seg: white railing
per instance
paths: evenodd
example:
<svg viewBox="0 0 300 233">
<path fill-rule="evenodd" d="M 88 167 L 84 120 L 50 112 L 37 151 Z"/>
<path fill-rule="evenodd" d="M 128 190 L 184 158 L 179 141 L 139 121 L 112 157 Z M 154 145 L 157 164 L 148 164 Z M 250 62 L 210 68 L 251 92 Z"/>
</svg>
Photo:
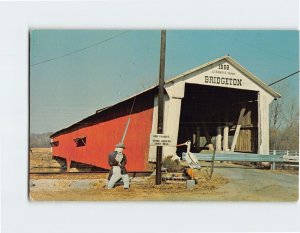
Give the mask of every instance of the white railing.
<svg viewBox="0 0 300 233">
<path fill-rule="evenodd" d="M 282 155 L 283 157 L 283 161 L 286 162 L 292 162 L 299 163 L 299 151 L 293 150 L 270 150 L 270 155 Z"/>
<path fill-rule="evenodd" d="M 299 156 L 299 151 L 293 150 L 270 150 L 270 154 L 275 155 L 279 155 L 294 156 Z"/>
</svg>

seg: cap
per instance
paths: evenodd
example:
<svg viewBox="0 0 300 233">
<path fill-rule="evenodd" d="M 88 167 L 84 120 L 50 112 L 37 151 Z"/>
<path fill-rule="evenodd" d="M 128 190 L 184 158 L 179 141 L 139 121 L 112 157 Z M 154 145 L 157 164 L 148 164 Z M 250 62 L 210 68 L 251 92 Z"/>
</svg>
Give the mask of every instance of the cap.
<svg viewBox="0 0 300 233">
<path fill-rule="evenodd" d="M 125 147 L 124 143 L 121 142 L 117 144 L 116 147 L 117 148 L 121 148 L 125 149 Z"/>
</svg>

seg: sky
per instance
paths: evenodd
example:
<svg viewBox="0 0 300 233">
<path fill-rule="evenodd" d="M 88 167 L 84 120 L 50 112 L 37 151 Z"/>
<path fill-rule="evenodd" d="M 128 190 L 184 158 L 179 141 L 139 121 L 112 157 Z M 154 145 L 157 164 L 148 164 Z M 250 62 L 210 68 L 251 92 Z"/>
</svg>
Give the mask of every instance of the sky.
<svg viewBox="0 0 300 233">
<path fill-rule="evenodd" d="M 30 36 L 30 133 L 36 133 L 55 132 L 95 113 L 98 109 L 113 104 L 142 91 L 158 83 L 160 50 L 160 30 L 32 30 Z M 190 69 L 225 55 L 229 55 L 247 69 L 266 83 L 269 84 L 299 70 L 299 31 L 261 30 L 254 31 L 216 30 L 209 31 L 201 30 L 167 30 L 166 41 L 166 56 L 165 81 Z M 271 87 L 277 91 L 288 101 L 296 101 L 298 107 L 299 89 L 299 73 Z"/>
</svg>

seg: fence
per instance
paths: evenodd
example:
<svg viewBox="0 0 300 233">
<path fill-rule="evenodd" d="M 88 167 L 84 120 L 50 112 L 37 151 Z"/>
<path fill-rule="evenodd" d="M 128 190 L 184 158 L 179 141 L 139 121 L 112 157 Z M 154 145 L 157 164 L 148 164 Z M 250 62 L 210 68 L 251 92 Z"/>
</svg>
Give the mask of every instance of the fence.
<svg viewBox="0 0 300 233">
<path fill-rule="evenodd" d="M 299 151 L 293 150 L 270 150 L 270 155 L 279 155 L 283 156 L 283 162 L 294 163 L 299 163 Z"/>
<path fill-rule="evenodd" d="M 284 155 L 289 156 L 298 156 L 299 158 L 299 151 L 293 150 L 270 150 L 270 154 L 277 155 L 281 155 L 286 156 Z"/>
</svg>

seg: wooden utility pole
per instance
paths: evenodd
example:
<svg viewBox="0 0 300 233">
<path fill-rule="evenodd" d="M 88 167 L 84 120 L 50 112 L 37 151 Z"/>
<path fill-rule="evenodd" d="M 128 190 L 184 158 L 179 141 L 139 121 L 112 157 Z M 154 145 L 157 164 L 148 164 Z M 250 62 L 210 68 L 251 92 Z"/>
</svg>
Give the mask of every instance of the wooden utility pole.
<svg viewBox="0 0 300 233">
<path fill-rule="evenodd" d="M 165 59 L 166 39 L 166 30 L 161 30 L 161 40 L 160 61 L 159 80 L 159 84 L 158 105 L 158 124 L 157 133 L 159 134 L 163 134 L 163 125 L 164 105 L 164 86 L 165 66 Z M 161 176 L 162 156 L 162 146 L 157 146 L 156 163 L 156 185 L 160 185 L 161 183 Z"/>
</svg>

